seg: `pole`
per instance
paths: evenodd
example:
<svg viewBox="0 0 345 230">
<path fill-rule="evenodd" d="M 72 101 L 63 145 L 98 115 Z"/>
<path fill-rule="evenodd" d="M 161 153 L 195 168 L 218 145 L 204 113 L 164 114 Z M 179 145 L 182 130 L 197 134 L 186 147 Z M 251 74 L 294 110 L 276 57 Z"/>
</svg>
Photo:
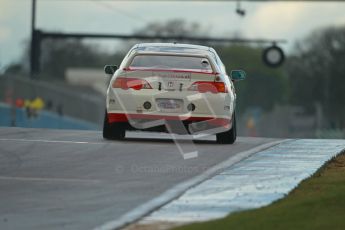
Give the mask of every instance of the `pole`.
<svg viewBox="0 0 345 230">
<path fill-rule="evenodd" d="M 32 4 L 31 23 L 31 39 L 30 58 L 30 77 L 31 79 L 34 78 L 34 75 L 36 71 L 35 65 L 36 51 L 36 45 L 37 45 L 35 37 L 35 32 L 36 14 L 36 0 L 32 0 Z"/>
</svg>

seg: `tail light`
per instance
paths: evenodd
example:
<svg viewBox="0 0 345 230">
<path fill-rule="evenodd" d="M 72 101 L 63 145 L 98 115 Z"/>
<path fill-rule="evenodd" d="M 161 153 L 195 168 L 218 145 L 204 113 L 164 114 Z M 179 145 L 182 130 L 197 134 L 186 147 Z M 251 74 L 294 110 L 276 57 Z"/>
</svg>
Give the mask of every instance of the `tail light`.
<svg viewBox="0 0 345 230">
<path fill-rule="evenodd" d="M 202 81 L 198 81 L 196 82 L 195 82 L 190 86 L 188 90 L 193 91 L 197 91 L 201 93 L 211 92 L 212 93 L 227 93 L 228 91 L 226 86 L 224 82 L 212 82 Z"/>
<path fill-rule="evenodd" d="M 112 88 L 120 88 L 124 90 L 132 89 L 136 90 L 147 89 L 152 89 L 151 85 L 146 81 L 147 80 L 136 78 L 132 78 L 118 77 L 114 80 L 112 84 Z"/>
</svg>

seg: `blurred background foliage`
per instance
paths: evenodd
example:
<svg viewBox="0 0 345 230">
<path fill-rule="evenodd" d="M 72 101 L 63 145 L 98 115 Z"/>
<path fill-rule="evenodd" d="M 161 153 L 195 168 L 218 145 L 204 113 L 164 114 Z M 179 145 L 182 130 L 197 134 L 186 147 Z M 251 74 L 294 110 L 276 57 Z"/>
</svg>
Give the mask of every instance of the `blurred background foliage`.
<svg viewBox="0 0 345 230">
<path fill-rule="evenodd" d="M 319 103 L 322 107 L 324 113 L 330 122 L 330 126 L 335 127 L 345 127 L 345 27 L 339 27 L 337 28 L 327 28 L 320 30 L 314 32 L 302 41 L 297 43 L 292 54 L 290 55 L 284 68 L 290 78 L 290 103 L 303 106 L 309 111 L 312 111 L 314 103 Z"/>
</svg>

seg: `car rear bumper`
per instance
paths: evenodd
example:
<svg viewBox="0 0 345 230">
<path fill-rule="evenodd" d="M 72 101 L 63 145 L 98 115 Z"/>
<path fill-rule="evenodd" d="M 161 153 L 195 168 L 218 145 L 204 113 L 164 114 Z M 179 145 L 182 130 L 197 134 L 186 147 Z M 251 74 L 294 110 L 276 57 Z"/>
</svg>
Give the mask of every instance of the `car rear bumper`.
<svg viewBox="0 0 345 230">
<path fill-rule="evenodd" d="M 119 89 L 115 90 L 111 88 L 108 92 L 106 103 L 107 111 L 111 113 L 136 114 L 142 114 L 163 115 L 168 117 L 168 119 L 175 116 L 179 117 L 180 114 L 190 114 L 191 117 L 203 117 L 230 118 L 234 110 L 234 95 L 231 93 L 220 93 L 216 94 L 210 93 L 180 92 L 167 92 L 161 93 L 156 90 L 143 90 L 139 91 L 133 90 L 127 90 L 127 91 Z M 180 111 L 163 111 L 159 108 L 157 100 L 178 100 L 182 102 Z M 150 108 L 145 108 L 145 103 L 150 103 Z M 195 109 L 188 109 L 192 104 Z"/>
<path fill-rule="evenodd" d="M 123 122 L 127 122 L 132 125 L 133 124 L 139 122 L 143 123 L 148 122 L 162 120 L 162 124 L 166 121 L 180 121 L 184 124 L 197 123 L 205 123 L 210 126 L 214 127 L 218 127 L 220 126 L 229 129 L 232 125 L 232 120 L 229 118 L 202 117 L 187 116 L 181 115 L 182 116 L 174 115 L 163 115 L 141 114 L 136 114 L 114 113 L 108 113 L 108 122 L 110 123 Z"/>
</svg>

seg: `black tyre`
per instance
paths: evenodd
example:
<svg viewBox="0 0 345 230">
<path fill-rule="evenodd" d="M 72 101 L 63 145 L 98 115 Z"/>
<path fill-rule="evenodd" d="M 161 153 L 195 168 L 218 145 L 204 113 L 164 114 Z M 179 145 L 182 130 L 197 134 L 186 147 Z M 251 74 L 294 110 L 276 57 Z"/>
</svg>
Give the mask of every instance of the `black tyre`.
<svg viewBox="0 0 345 230">
<path fill-rule="evenodd" d="M 232 128 L 225 132 L 216 134 L 217 143 L 224 144 L 233 144 L 236 140 L 237 135 L 236 126 L 236 116 L 234 111 L 233 117 L 233 121 Z"/>
<path fill-rule="evenodd" d="M 103 138 L 113 140 L 120 140 L 124 139 L 125 135 L 125 125 L 122 123 L 112 123 L 110 124 L 108 120 L 107 112 L 105 112 L 105 114 L 103 126 Z"/>
</svg>

